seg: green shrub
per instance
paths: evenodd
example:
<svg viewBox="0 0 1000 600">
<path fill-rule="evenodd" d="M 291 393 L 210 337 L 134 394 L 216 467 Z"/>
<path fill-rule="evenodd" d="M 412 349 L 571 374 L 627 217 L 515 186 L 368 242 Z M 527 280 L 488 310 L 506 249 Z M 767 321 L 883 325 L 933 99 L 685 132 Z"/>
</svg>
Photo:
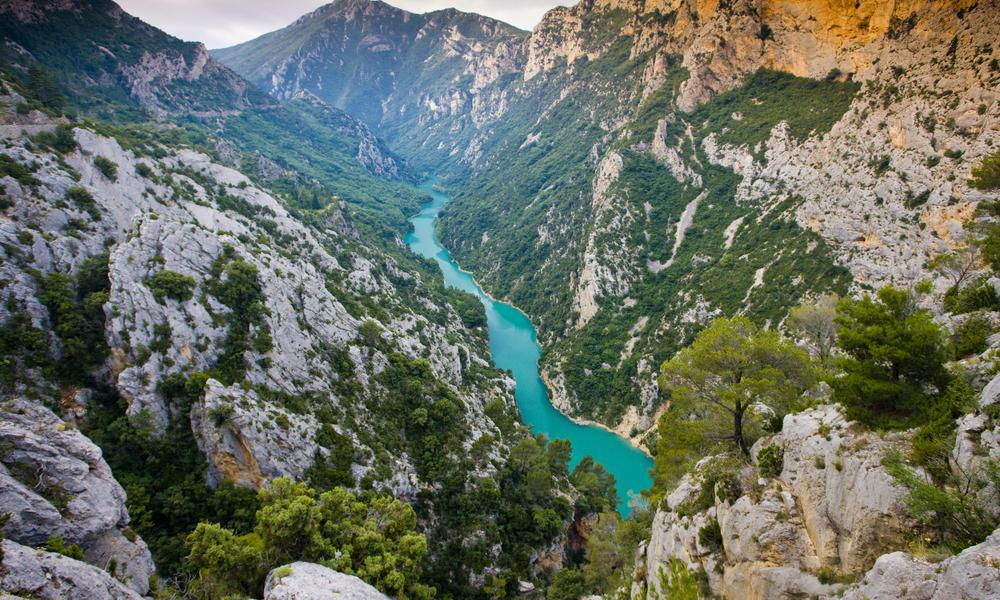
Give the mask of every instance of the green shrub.
<svg viewBox="0 0 1000 600">
<path fill-rule="evenodd" d="M 784 449 L 780 445 L 772 443 L 762 448 L 758 453 L 757 458 L 760 475 L 765 478 L 774 478 L 779 476 L 783 469 L 783 465 Z"/>
<path fill-rule="evenodd" d="M 92 194 L 84 188 L 79 186 L 72 186 L 67 189 L 65 196 L 66 200 L 74 204 L 79 209 L 88 213 L 96 219 L 99 215 L 96 202 Z"/>
<path fill-rule="evenodd" d="M 953 314 L 963 314 L 979 310 L 995 310 L 1000 308 L 1000 300 L 993 286 L 989 284 L 987 278 L 980 278 L 961 288 L 953 287 L 947 291 L 943 299 L 946 310 Z"/>
<path fill-rule="evenodd" d="M 64 154 L 73 151 L 77 146 L 72 126 L 67 124 L 60 124 L 52 131 L 41 131 L 33 139 L 33 141 L 43 147 L 51 149 L 60 154 Z"/>
<path fill-rule="evenodd" d="M 117 181 L 118 173 L 117 165 L 109 159 L 99 155 L 94 158 L 93 162 L 96 167 L 106 179 L 113 182 Z"/>
<path fill-rule="evenodd" d="M 985 157 L 979 165 L 972 169 L 970 183 L 971 186 L 977 189 L 986 191 L 1000 188 L 1000 149 Z"/>
<path fill-rule="evenodd" d="M 692 574 L 685 563 L 677 558 L 671 558 L 665 572 L 661 564 L 658 575 L 659 581 L 659 593 L 655 598 L 649 595 L 648 600 L 698 600 L 703 597 L 698 579 Z"/>
<path fill-rule="evenodd" d="M 942 484 L 930 483 L 919 473 L 904 463 L 899 456 L 889 456 L 885 463 L 887 470 L 897 483 L 909 490 L 905 500 L 908 511 L 912 516 L 936 533 L 939 542 L 955 553 L 985 540 L 1000 524 L 1000 465 L 985 461 L 983 469 L 973 473 L 965 473 Z"/>
<path fill-rule="evenodd" d="M 49 552 L 57 553 L 70 558 L 83 561 L 84 557 L 84 552 L 80 546 L 73 544 L 66 544 L 64 540 L 61 536 L 50 536 L 46 542 L 43 548 Z"/>
<path fill-rule="evenodd" d="M 988 347 L 988 339 L 993 332 L 992 323 L 988 316 L 980 313 L 970 316 L 957 327 L 951 338 L 953 355 L 956 360 L 984 352 Z"/>
<path fill-rule="evenodd" d="M 717 519 L 713 517 L 709 520 L 707 524 L 699 529 L 698 534 L 698 540 L 699 544 L 709 549 L 715 553 L 723 549 L 723 536 L 721 531 L 721 527 Z"/>
<path fill-rule="evenodd" d="M 193 296 L 193 291 L 196 285 L 196 281 L 192 277 L 168 270 L 162 270 L 147 279 L 146 284 L 158 301 L 162 303 L 166 297 L 181 302 L 189 301 Z"/>
</svg>

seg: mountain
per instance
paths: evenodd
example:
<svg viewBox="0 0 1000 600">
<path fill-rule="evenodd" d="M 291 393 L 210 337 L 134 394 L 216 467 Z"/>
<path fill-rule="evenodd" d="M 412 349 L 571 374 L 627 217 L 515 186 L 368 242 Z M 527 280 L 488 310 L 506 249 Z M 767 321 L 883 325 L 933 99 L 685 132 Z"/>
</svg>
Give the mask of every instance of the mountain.
<svg viewBox="0 0 1000 600">
<path fill-rule="evenodd" d="M 489 114 L 492 90 L 515 75 L 523 62 L 527 33 L 493 19 L 450 9 L 419 15 L 400 10 L 382 2 L 362 0 L 338 0 L 302 17 L 287 27 L 234 47 L 212 51 L 213 56 L 278 98 L 289 98 L 305 90 L 361 119 L 381 135 L 395 140 L 397 151 L 404 151 L 420 168 L 430 168 L 437 159 L 459 151 Z"/>
<path fill-rule="evenodd" d="M 210 58 L 204 44 L 184 42 L 146 24 L 123 11 L 112 0 L 38 2 L 30 0 L 4 0 L 0 5 L 0 35 L 5 41 L 1 56 L 5 62 L 23 66 L 26 61 L 38 61 L 61 75 L 59 82 L 85 102 L 91 111 L 114 111 L 114 103 L 130 99 L 152 113 L 216 113 L 274 103 L 231 71 Z"/>
<path fill-rule="evenodd" d="M 625 435 L 646 436 L 661 405 L 656 384 L 657 368 L 714 315 L 741 312 L 763 323 L 778 324 L 800 299 L 827 292 L 845 293 L 850 286 L 909 285 L 936 276 L 940 290 L 947 282 L 926 268 L 929 258 L 963 244 L 962 222 L 984 195 L 964 184 L 968 170 L 996 145 L 997 81 L 991 38 L 999 16 L 992 2 L 860 2 L 834 6 L 821 2 L 736 1 L 728 2 L 590 0 L 550 11 L 514 53 L 507 76 L 467 90 L 474 95 L 471 120 L 462 113 L 439 118 L 431 105 L 401 112 L 405 127 L 374 126 L 391 146 L 416 164 L 436 163 L 458 192 L 443 221 L 442 237 L 455 256 L 495 293 L 525 309 L 540 327 L 546 351 L 542 365 L 560 410 L 606 423 Z M 280 90 L 292 80 L 319 94 L 319 85 L 288 74 L 312 72 L 345 61 L 332 44 L 326 52 L 288 53 L 273 59 L 274 69 L 253 58 L 259 40 L 218 55 L 240 72 L 254 72 Z M 360 30 L 381 28 L 381 5 L 351 13 Z M 425 121 L 436 119 L 438 129 L 455 133 L 451 145 L 428 133 Z M 421 67 L 426 88 L 437 89 L 454 81 L 446 76 L 430 83 Z M 426 147 L 413 147 L 412 131 L 426 137 Z M 310 14 L 292 27 L 306 28 L 317 20 Z M 393 106 L 396 92 L 374 97 Z M 419 77 L 398 70 L 396 79 Z"/>
<path fill-rule="evenodd" d="M 396 536 L 399 546 L 336 541 L 339 556 L 355 547 L 359 574 L 366 561 L 409 561 L 365 578 L 385 592 L 437 589 L 457 597 L 479 597 L 487 583 L 503 591 L 544 575 L 540 562 L 566 545 L 578 504 L 589 513 L 616 504 L 613 479 L 592 462 L 570 472 L 568 445 L 534 437 L 518 420 L 511 377 L 491 366 L 482 306 L 469 295 L 445 287 L 438 266 L 407 251 L 401 238 L 426 194 L 415 187 L 410 169 L 365 124 L 305 90 L 274 100 L 204 53 L 202 45 L 181 42 L 121 11 L 113 2 L 17 2 L 0 3 L 5 58 L 0 70 L 0 387 L 0 480 L 0 526 L 4 535 L 0 590 L 45 597 L 90 597 L 124 598 L 195 590 L 189 534 L 211 523 L 246 541 L 263 502 L 257 491 L 282 478 L 293 478 L 304 497 L 358 494 L 348 507 L 358 529 L 338 529 L 354 537 L 398 517 L 400 529 L 370 535 Z M 206 597 L 261 593 L 268 570 L 245 583 L 229 576 L 197 583 Z M 278 554 L 269 554 L 249 568 L 260 569 Z"/>
</svg>

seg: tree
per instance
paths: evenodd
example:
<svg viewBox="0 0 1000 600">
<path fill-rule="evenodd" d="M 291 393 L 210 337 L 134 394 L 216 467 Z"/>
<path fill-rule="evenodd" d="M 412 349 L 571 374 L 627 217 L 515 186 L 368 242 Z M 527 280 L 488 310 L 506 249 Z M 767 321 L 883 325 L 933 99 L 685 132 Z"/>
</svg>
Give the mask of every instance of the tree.
<svg viewBox="0 0 1000 600">
<path fill-rule="evenodd" d="M 254 596 L 261 591 L 262 575 L 280 565 L 299 560 L 322 563 L 344 573 L 355 575 L 400 600 L 421 600 L 433 598 L 435 590 L 421 583 L 422 565 L 428 549 L 425 536 L 416 532 L 416 514 L 409 505 L 391 497 L 373 496 L 363 500 L 344 488 L 334 488 L 319 495 L 305 484 L 279 477 L 259 493 L 261 504 L 253 534 L 237 537 L 230 531 L 217 526 L 202 523 L 189 538 L 190 549 L 189 562 L 199 570 L 199 578 L 194 587 L 213 598 L 235 593 Z"/>
<path fill-rule="evenodd" d="M 807 353 L 785 340 L 776 332 L 762 330 L 745 317 L 719 318 L 696 337 L 694 343 L 663 365 L 659 385 L 671 393 L 671 402 L 688 421 L 711 422 L 711 426 L 702 428 L 702 435 L 716 442 L 728 442 L 747 457 L 753 440 L 762 432 L 765 419 L 781 416 L 794 406 L 803 393 L 815 383 L 815 373 Z M 672 434 L 661 430 L 661 436 Z"/>
<path fill-rule="evenodd" d="M 1000 149 L 990 155 L 986 156 L 978 166 L 972 169 L 971 176 L 969 182 L 970 186 L 980 190 L 987 191 L 1000 188 Z"/>
<path fill-rule="evenodd" d="M 913 416 L 920 414 L 929 392 L 924 389 L 929 386 L 943 391 L 951 378 L 945 369 L 946 347 L 942 331 L 927 312 L 917 307 L 913 295 L 909 292 L 889 286 L 879 290 L 874 298 L 867 295 L 858 300 L 847 299 L 838 304 L 839 345 L 849 356 L 840 362 L 845 374 L 831 381 L 836 399 L 848 408 L 848 417 L 872 424 L 892 427 L 905 426 Z"/>
<path fill-rule="evenodd" d="M 820 360 L 825 361 L 828 357 L 836 339 L 837 326 L 836 321 L 836 306 L 840 298 L 835 294 L 826 294 L 819 297 L 813 304 L 801 304 L 790 311 L 788 318 L 788 323 L 790 328 L 801 335 L 809 344 L 811 349 Z"/>
<path fill-rule="evenodd" d="M 28 89 L 41 104 L 55 112 L 61 114 L 65 106 L 65 99 L 55 82 L 50 72 L 37 63 L 33 63 L 28 70 Z"/>
</svg>

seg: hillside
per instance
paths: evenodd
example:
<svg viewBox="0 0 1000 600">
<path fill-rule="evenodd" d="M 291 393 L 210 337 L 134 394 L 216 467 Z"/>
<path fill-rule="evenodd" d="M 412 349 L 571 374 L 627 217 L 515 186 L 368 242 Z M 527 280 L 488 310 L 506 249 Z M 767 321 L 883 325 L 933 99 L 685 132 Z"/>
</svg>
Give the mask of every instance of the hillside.
<svg viewBox="0 0 1000 600">
<path fill-rule="evenodd" d="M 498 295 L 525 309 L 540 327 L 547 354 L 543 360 L 557 406 L 565 412 L 605 422 L 624 434 L 641 435 L 654 424 L 657 409 L 656 366 L 685 344 L 710 315 L 742 312 L 761 322 L 779 323 L 803 297 L 889 283 L 909 285 L 932 276 L 926 261 L 962 244 L 961 225 L 982 195 L 963 184 L 967 171 L 997 143 L 997 73 L 991 38 L 999 17 L 992 3 L 858 3 L 833 10 L 820 3 L 743 2 L 727 3 L 590 1 L 550 11 L 515 53 L 509 76 L 468 90 L 477 95 L 471 135 L 462 114 L 440 118 L 459 144 L 418 151 L 392 127 L 380 129 L 390 146 L 417 163 L 431 159 L 444 166 L 458 197 L 444 219 L 443 238 L 458 260 Z M 286 73 L 311 71 L 341 60 L 335 48 L 325 52 L 291 54 L 267 75 L 278 88 L 289 82 Z M 218 54 L 237 69 L 267 70 L 249 50 L 261 40 Z M 428 132 L 423 120 L 439 117 L 426 107 L 405 111 L 406 131 Z M 352 12 L 358 27 L 381 27 L 381 12 Z M 317 25 L 317 12 L 283 31 Z M 453 79 L 446 75 L 426 87 L 446 85 Z M 294 80 L 314 92 L 308 80 Z"/>
<path fill-rule="evenodd" d="M 541 554 L 564 543 L 578 502 L 589 512 L 615 503 L 614 482 L 593 463 L 570 471 L 567 445 L 534 438 L 517 421 L 511 378 L 491 365 L 480 303 L 445 286 L 436 266 L 405 251 L 400 239 L 424 196 L 413 184 L 409 169 L 364 123 L 304 92 L 278 103 L 202 52 L 128 16 L 112 3 L 4 2 L 6 49 L 16 49 L 0 73 L 0 255 L 3 457 L 0 511 L 5 539 L 0 589 L 36 597 L 87 597 L 130 598 L 148 594 L 259 595 L 275 553 L 247 567 L 264 572 L 242 581 L 192 566 L 194 532 L 217 526 L 233 537 L 255 535 L 254 517 L 267 500 L 256 492 L 288 477 L 302 483 L 296 493 L 321 498 L 358 494 L 349 506 L 358 523 L 341 533 L 359 537 L 372 522 L 400 519 L 390 541 L 356 554 L 358 574 L 367 556 L 408 563 L 380 571 L 379 590 L 425 594 L 431 588 L 466 598 L 489 580 L 500 589 L 541 577 Z M 133 80 L 139 66 L 154 75 Z M 328 539 L 348 549 L 359 542 Z M 375 521 L 360 517 L 358 501 Z"/>
<path fill-rule="evenodd" d="M 984 600 L 1000 596 L 1000 90 L 1000 3 L 993 1 L 589 0 L 551 10 L 530 33 L 487 17 L 448 9 L 417 15 L 376 0 L 335 0 L 275 32 L 224 50 L 178 40 L 103 0 L 0 0 L 0 597 L 177 600 L 326 597 L 414 600 L 888 599 Z"/>
<path fill-rule="evenodd" d="M 429 170 L 464 148 L 493 110 L 492 90 L 516 74 L 522 61 L 527 33 L 495 20 L 450 9 L 415 15 L 378 1 L 358 0 L 337 0 L 303 16 L 290 26 L 234 47 L 212 51 L 213 56 L 278 98 L 290 98 L 304 90 L 364 121 L 421 169 Z"/>
</svg>

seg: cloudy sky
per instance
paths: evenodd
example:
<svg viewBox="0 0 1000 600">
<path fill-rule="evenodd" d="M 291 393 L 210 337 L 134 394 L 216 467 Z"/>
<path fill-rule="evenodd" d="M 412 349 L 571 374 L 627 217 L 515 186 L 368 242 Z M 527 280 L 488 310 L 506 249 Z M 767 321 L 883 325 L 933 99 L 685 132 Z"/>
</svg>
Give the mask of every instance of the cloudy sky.
<svg viewBox="0 0 1000 600">
<path fill-rule="evenodd" d="M 209 48 L 225 47 L 254 38 L 264 33 L 283 27 L 302 15 L 326 3 L 326 0 L 116 0 L 126 11 L 182 39 L 204 42 Z M 390 4 L 415 12 L 423 12 L 452 7 L 497 18 L 525 29 L 530 29 L 537 23 L 544 12 L 554 6 L 575 4 L 576 0 L 387 0 Z"/>
</svg>

